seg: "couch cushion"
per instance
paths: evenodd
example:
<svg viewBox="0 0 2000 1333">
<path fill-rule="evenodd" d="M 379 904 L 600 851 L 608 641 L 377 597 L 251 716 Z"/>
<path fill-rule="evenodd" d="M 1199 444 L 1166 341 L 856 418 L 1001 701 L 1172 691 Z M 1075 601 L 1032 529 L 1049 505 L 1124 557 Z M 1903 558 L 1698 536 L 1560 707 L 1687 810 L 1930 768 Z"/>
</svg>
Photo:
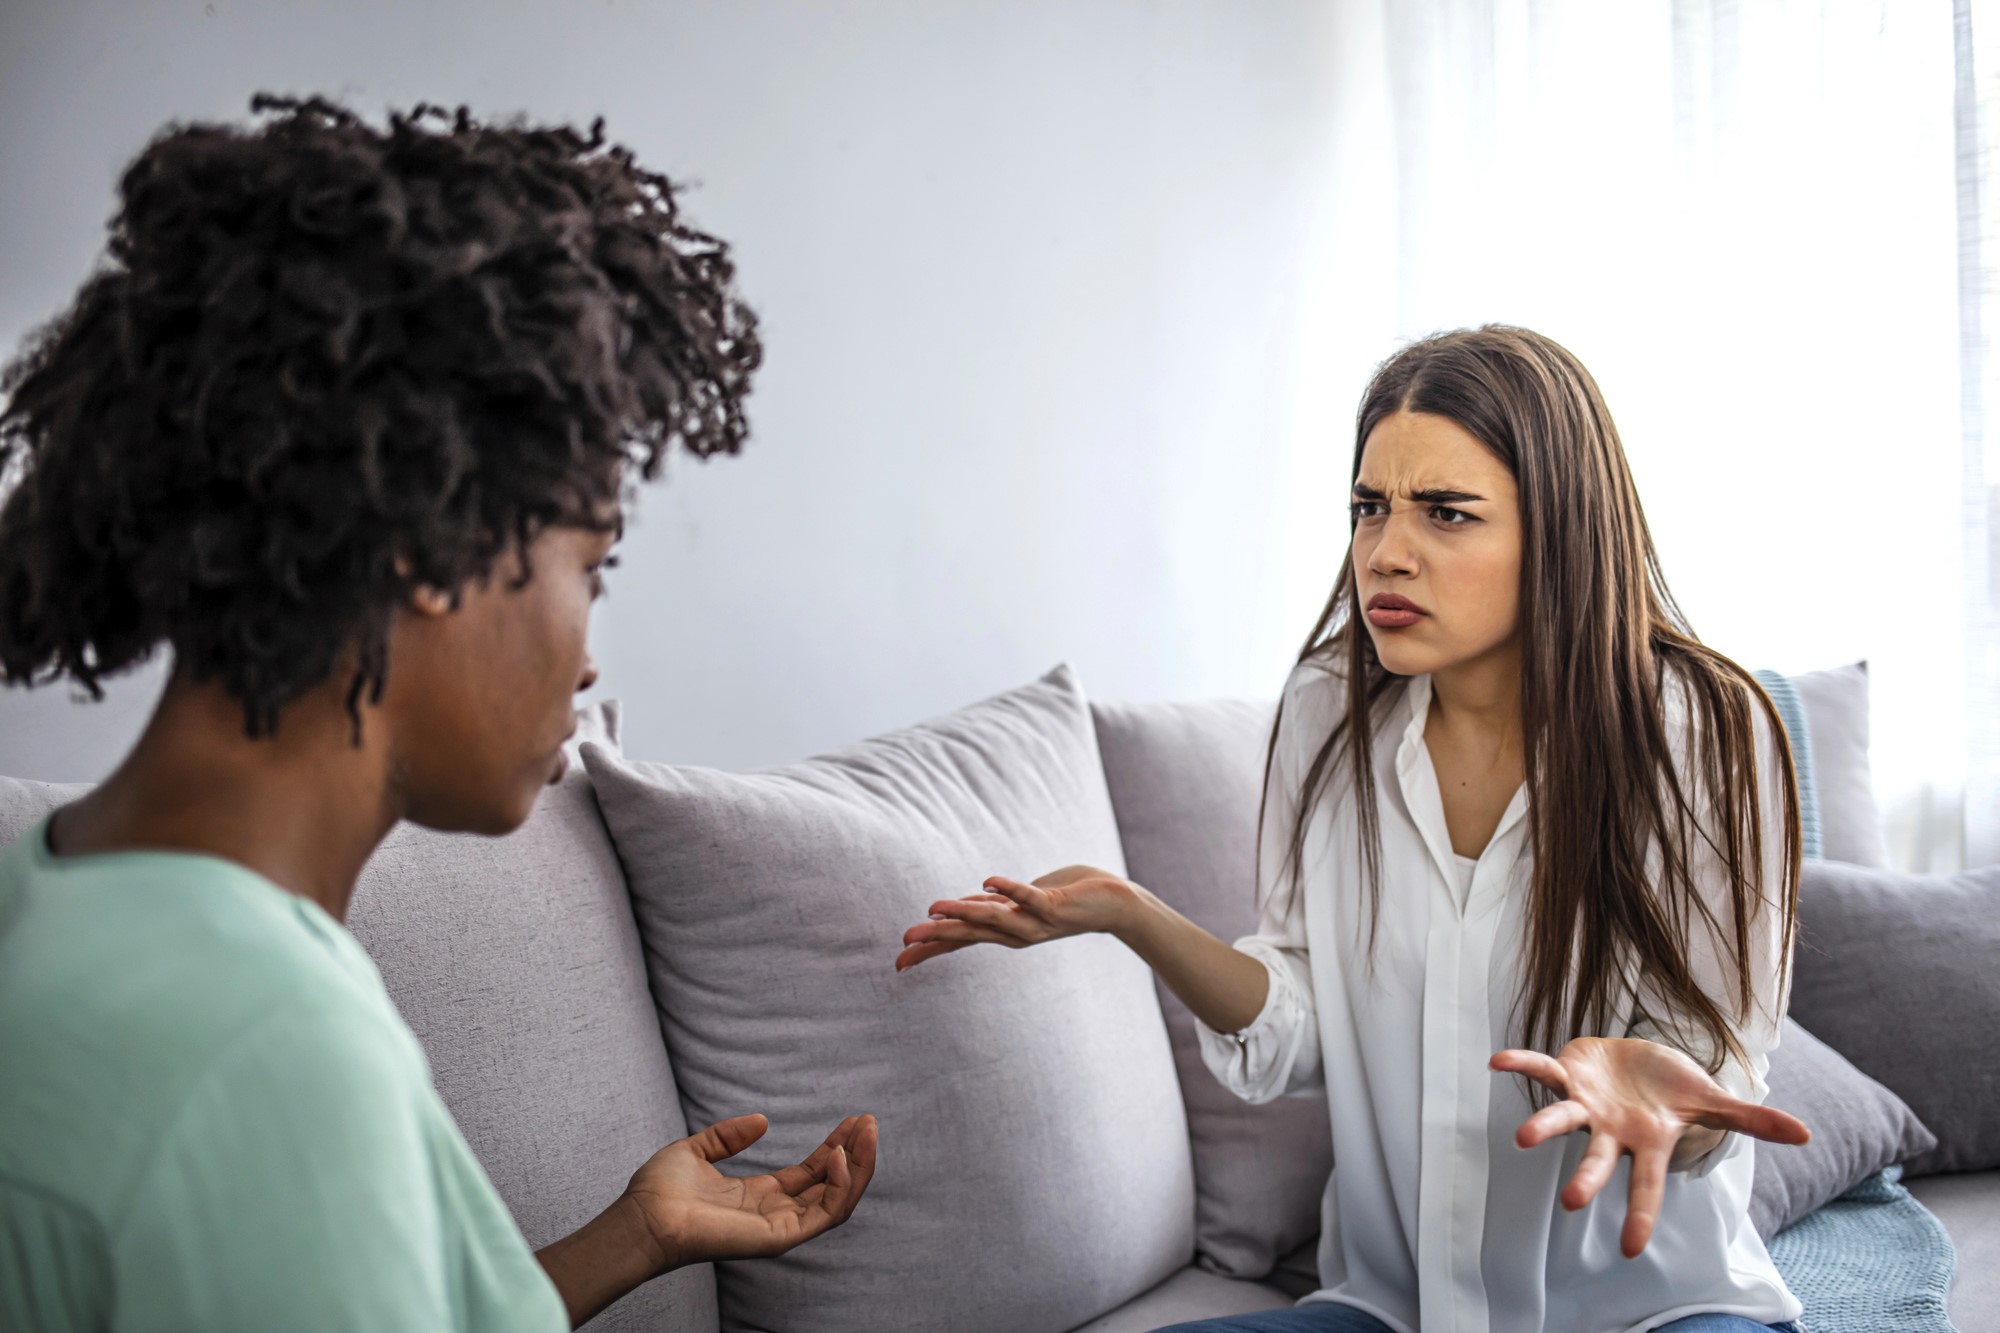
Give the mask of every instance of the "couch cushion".
<svg viewBox="0 0 2000 1333">
<path fill-rule="evenodd" d="M 373 957 L 393 998 L 427 1053 L 440 1094 L 531 1245 L 539 1247 L 572 1231 L 618 1197 L 632 1172 L 658 1149 L 686 1133 L 622 875 L 580 763 L 543 793 L 526 825 L 504 838 L 441 834 L 406 823 L 394 830 L 363 871 L 346 924 Z M 600 1315 L 591 1328 L 711 1333 L 717 1323 L 713 1270 L 704 1264 L 655 1279 Z M 610 744 L 616 736 L 614 705 L 581 715 L 579 737 Z"/>
<path fill-rule="evenodd" d="M 881 1122 L 881 1166 L 850 1224 L 778 1259 L 723 1265 L 719 1281 L 725 1326 L 838 1333 L 948 1326 L 961 1332 L 1068 1329 L 1123 1304 L 1191 1260 L 1193 1193 L 1182 1104 L 1149 969 L 1112 939 L 1086 936 L 1025 951 L 971 948 L 896 974 L 900 936 L 936 899 L 976 891 L 989 874 L 1032 876 L 1076 861 L 1123 869 L 1086 700 L 1064 668 L 1036 683 L 937 720 L 822 757 L 751 776 L 629 762 L 592 744 L 583 753 L 629 878 L 684 1106 L 692 1122 L 759 1110 L 773 1129 L 738 1160 L 739 1172 L 767 1171 L 800 1159 L 843 1114 L 873 1112 Z"/>
<path fill-rule="evenodd" d="M 1911 1193 L 1942 1220 L 1957 1250 L 1957 1277 L 1950 1296 L 1949 1313 L 1958 1333 L 2000 1333 L 2000 1170 L 1933 1176 L 1907 1182 Z"/>
<path fill-rule="evenodd" d="M 2000 1167 L 2000 967 L 2000 867 L 1945 876 L 1909 875 L 1810 861 L 1802 868 L 1799 939 L 1790 1012 L 1800 1023 L 1902 1099 L 1938 1139 L 1938 1146 L 1908 1163 L 1906 1175 Z"/>
<path fill-rule="evenodd" d="M 1273 704 L 1217 701 L 1093 705 L 1098 740 L 1130 877 L 1222 940 L 1231 941 L 1255 931 L 1255 843 L 1266 745 L 1275 713 Z M 1160 993 L 1187 1108 L 1197 1190 L 1196 1243 L 1203 1265 L 1230 1276 L 1259 1279 L 1270 1273 L 1283 1255 L 1318 1234 L 1322 1196 L 1333 1165 L 1326 1097 L 1319 1091 L 1252 1106 L 1232 1095 L 1204 1067 L 1192 1014 L 1162 986 Z"/>
<path fill-rule="evenodd" d="M 1074 1333 L 1151 1333 L 1168 1325 L 1194 1320 L 1216 1318 L 1288 1308 L 1294 1301 L 1278 1289 L 1260 1283 L 1226 1277 L 1193 1266 L 1179 1271 L 1163 1283 L 1116 1310 L 1078 1329 Z"/>
<path fill-rule="evenodd" d="M 0 777 L 0 846 L 4 846 L 39 823 L 49 814 L 90 790 L 90 784 L 62 784 Z"/>
<path fill-rule="evenodd" d="M 1821 838 L 1820 855 L 1828 860 L 1878 867 L 1889 866 L 1882 820 L 1874 793 L 1869 756 L 1870 723 L 1868 674 L 1865 661 L 1788 678 L 1805 707 Z"/>
<path fill-rule="evenodd" d="M 1750 1215 L 1759 1233 L 1766 1239 L 1886 1168 L 1934 1149 L 1937 1140 L 1895 1094 L 1863 1073 L 1789 1017 L 1770 1059 L 1767 1103 L 1798 1116 L 1812 1131 L 1812 1141 L 1801 1147 L 1757 1143 Z"/>
</svg>

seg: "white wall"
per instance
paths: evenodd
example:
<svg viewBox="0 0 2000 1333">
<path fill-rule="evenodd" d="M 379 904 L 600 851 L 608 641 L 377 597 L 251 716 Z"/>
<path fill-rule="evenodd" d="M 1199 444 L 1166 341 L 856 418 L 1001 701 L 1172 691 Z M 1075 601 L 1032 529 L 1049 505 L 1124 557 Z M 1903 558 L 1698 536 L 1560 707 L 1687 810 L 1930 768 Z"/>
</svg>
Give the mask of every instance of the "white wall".
<svg viewBox="0 0 2000 1333">
<path fill-rule="evenodd" d="M 117 172 L 164 120 L 241 116 L 252 90 L 327 91 L 370 113 L 423 99 L 583 122 L 597 114 L 649 164 L 696 183 L 690 214 L 737 246 L 743 287 L 763 317 L 767 352 L 743 457 L 675 467 L 643 505 L 595 632 L 605 692 L 627 700 L 630 750 L 641 757 L 736 767 L 779 762 L 957 706 L 1069 659 L 1102 697 L 1274 694 L 1345 544 L 1342 493 L 1285 496 L 1287 476 L 1345 475 L 1347 418 L 1375 343 L 1330 366 L 1309 354 L 1338 319 L 1324 232 L 1336 162 L 1335 10 L 1314 0 L 1204 3 L 1031 2 L 551 4 L 357 0 L 313 4 L 71 0 L 5 7 L 0 32 L 0 346 L 62 308 L 99 249 Z M 0 773 L 59 780 L 101 777 L 133 737 L 157 685 L 157 669 L 121 682 L 104 705 L 73 705 L 65 688 L 0 692 Z"/>
</svg>

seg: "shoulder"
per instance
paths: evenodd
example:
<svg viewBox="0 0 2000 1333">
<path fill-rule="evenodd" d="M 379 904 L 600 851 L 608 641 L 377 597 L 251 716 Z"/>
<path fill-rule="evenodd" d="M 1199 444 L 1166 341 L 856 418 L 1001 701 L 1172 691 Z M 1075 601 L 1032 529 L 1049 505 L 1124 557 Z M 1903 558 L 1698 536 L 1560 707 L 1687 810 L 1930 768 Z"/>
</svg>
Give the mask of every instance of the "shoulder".
<svg viewBox="0 0 2000 1333">
<path fill-rule="evenodd" d="M 106 858 L 55 873 L 39 873 L 10 855 L 7 918 L 0 926 L 0 1057 L 11 1076 L 0 1083 L 0 1172 L 60 1195 L 103 1217 L 116 1211 L 162 1145 L 193 1121 L 251 1117 L 278 1106 L 303 1135 L 323 1117 L 349 1114 L 387 1085 L 428 1084 L 421 1053 L 372 974 L 312 931 L 274 885 L 237 883 L 197 858 Z M 205 1099 L 217 1109 L 204 1117 L 189 1110 Z"/>
</svg>

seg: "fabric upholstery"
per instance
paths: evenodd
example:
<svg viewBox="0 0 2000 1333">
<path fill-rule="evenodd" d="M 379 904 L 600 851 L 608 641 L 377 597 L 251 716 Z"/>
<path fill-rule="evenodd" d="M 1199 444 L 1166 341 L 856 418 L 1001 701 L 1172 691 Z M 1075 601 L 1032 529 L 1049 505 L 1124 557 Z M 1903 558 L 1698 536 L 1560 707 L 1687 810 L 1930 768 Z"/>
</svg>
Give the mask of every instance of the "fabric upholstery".
<svg viewBox="0 0 2000 1333">
<path fill-rule="evenodd" d="M 1131 878 L 1222 940 L 1231 941 L 1255 931 L 1255 843 L 1265 752 L 1275 710 L 1271 703 L 1216 701 L 1093 705 L 1097 736 Z M 1261 1278 L 1270 1273 L 1283 1255 L 1319 1233 L 1321 1197 L 1333 1165 L 1326 1096 L 1320 1091 L 1251 1106 L 1222 1086 L 1203 1065 L 1193 1017 L 1172 993 L 1159 988 L 1187 1108 L 1197 1190 L 1195 1243 L 1203 1266 L 1234 1277 Z"/>
<path fill-rule="evenodd" d="M 1800 674 L 1789 678 L 1803 704 L 1810 736 L 1822 856 L 1827 860 L 1885 868 L 1889 862 L 1881 815 L 1875 798 L 1868 753 L 1870 728 L 1867 664 L 1859 662 L 1833 669 Z"/>
<path fill-rule="evenodd" d="M 2000 867 L 1943 876 L 1907 875 L 1823 862 L 1804 865 L 1800 893 L 1800 928 L 1791 1011 L 1797 1021 L 1904 1100 L 1939 1141 L 1937 1147 L 1907 1163 L 1907 1176 L 2000 1167 L 2000 935 Z"/>
<path fill-rule="evenodd" d="M 90 784 L 55 783 L 0 777 L 0 847 L 8 844 L 60 807 L 80 797 L 90 790 Z"/>
<path fill-rule="evenodd" d="M 1957 1252 L 1957 1279 L 1949 1298 L 1948 1311 L 1959 1333 L 2000 1333 L 2000 1170 L 1926 1177 L 1906 1182 L 1912 1194 L 1945 1224 Z"/>
<path fill-rule="evenodd" d="M 684 1107 L 692 1123 L 763 1111 L 773 1127 L 732 1169 L 764 1172 L 798 1160 L 846 1113 L 879 1116 L 881 1161 L 867 1198 L 847 1226 L 779 1258 L 723 1266 L 719 1281 L 725 1328 L 817 1332 L 947 1329 L 963 1333 L 1072 1329 L 1152 1288 L 1192 1260 L 1193 1190 L 1181 1096 L 1149 969 L 1112 939 L 1086 936 L 1019 952 L 984 946 L 938 958 L 900 975 L 892 969 L 902 931 L 939 898 L 974 892 L 989 874 L 1029 877 L 1079 861 L 1121 871 L 1122 857 L 1085 698 L 1067 668 L 1040 681 L 937 720 L 810 760 L 751 776 L 630 762 L 591 744 L 583 752 L 630 883 Z"/>
<path fill-rule="evenodd" d="M 1224 1277 L 1194 1266 L 1179 1271 L 1158 1286 L 1116 1310 L 1080 1328 L 1074 1333 L 1150 1333 L 1167 1325 L 1190 1320 L 1223 1317 L 1291 1307 L 1292 1299 L 1268 1285 Z"/>
<path fill-rule="evenodd" d="M 1750 1211 L 1753 1225 L 1768 1240 L 1810 1212 L 1889 1167 L 1934 1149 L 1937 1141 L 1901 1100 L 1795 1022 L 1787 1019 L 1779 1045 L 1770 1053 L 1768 1104 L 1798 1116 L 1812 1132 L 1811 1142 L 1802 1146 L 1755 1144 L 1755 1172 Z"/>
</svg>

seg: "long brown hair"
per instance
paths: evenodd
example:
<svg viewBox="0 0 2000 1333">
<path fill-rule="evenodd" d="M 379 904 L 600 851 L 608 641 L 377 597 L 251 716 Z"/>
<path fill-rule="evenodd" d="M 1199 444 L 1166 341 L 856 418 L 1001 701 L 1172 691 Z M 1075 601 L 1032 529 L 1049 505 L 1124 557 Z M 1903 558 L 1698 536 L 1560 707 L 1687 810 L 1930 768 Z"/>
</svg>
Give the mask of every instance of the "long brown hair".
<svg viewBox="0 0 2000 1333">
<path fill-rule="evenodd" d="M 1526 911 L 1526 951 L 1516 1030 L 1528 1046 L 1551 1052 L 1578 1035 L 1616 1034 L 1631 1003 L 1658 1002 L 1657 1014 L 1713 1072 L 1741 1051 L 1731 1019 L 1747 1019 L 1753 998 L 1749 931 L 1765 901 L 1753 709 L 1761 708 L 1776 739 L 1784 773 L 1785 850 L 1776 901 L 1783 913 L 1784 958 L 1790 956 L 1800 853 L 1798 804 L 1784 728 L 1768 696 L 1743 668 L 1698 642 L 1667 589 L 1618 434 L 1593 378 L 1566 348 L 1525 329 L 1491 326 L 1433 336 L 1399 352 L 1378 369 L 1357 415 L 1354 476 L 1370 431 L 1399 410 L 1447 417 L 1492 449 L 1517 479 L 1521 517 L 1522 726 L 1533 870 Z M 1308 767 L 1278 884 L 1297 894 L 1308 818 L 1343 760 L 1352 778 L 1369 906 L 1371 956 L 1380 903 L 1380 833 L 1373 765 L 1373 730 L 1400 678 L 1386 671 L 1358 614 L 1352 553 L 1298 660 L 1325 662 L 1345 682 L 1346 710 Z M 1688 943 L 1697 927 L 1710 931 L 1720 956 L 1734 962 L 1733 1015 L 1700 987 L 1690 967 Z M 1666 701 L 1670 671 L 1686 693 L 1690 734 L 1684 772 L 1670 749 Z M 1726 914 L 1716 912 L 1693 882 L 1695 848 L 1706 843 L 1727 879 Z M 1661 857 L 1657 882 L 1647 876 L 1648 851 Z M 1274 726 L 1265 771 L 1270 773 L 1279 734 Z"/>
</svg>

